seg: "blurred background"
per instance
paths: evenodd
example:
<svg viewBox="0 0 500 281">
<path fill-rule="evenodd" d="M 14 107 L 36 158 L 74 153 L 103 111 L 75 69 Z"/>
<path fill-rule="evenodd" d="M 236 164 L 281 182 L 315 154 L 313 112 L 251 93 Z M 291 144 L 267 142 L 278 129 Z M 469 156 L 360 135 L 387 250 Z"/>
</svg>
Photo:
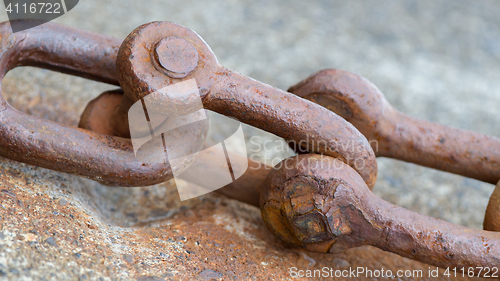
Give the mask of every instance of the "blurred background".
<svg viewBox="0 0 500 281">
<path fill-rule="evenodd" d="M 248 76 L 285 90 L 309 75 L 324 68 L 339 68 L 362 75 L 377 85 L 396 109 L 411 116 L 500 137 L 500 125 L 497 108 L 500 104 L 500 2 L 492 0 L 478 1 L 451 0 L 447 1 L 296 1 L 258 1 L 253 0 L 179 1 L 83 0 L 67 14 L 54 21 L 62 24 L 123 39 L 137 26 L 152 21 L 171 21 L 185 26 L 197 32 L 211 47 L 222 65 Z M 385 200 L 420 213 L 475 228 L 482 228 L 483 214 L 494 185 L 394 160 L 378 158 L 379 174 L 374 192 Z M 86 103 L 111 86 L 37 69 L 24 68 L 14 70 L 8 74 L 2 86 L 9 102 L 19 109 L 35 115 L 72 125 L 76 125 Z M 0 21 L 8 20 L 5 10 L 1 9 Z M 62 107 L 64 112 L 57 111 Z"/>
</svg>

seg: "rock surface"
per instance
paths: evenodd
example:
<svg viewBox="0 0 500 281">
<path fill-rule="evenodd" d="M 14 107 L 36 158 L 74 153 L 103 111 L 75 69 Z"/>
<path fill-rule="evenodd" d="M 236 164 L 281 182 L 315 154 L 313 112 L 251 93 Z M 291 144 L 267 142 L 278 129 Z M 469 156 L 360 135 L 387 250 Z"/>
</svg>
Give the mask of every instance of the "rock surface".
<svg viewBox="0 0 500 281">
<path fill-rule="evenodd" d="M 2 222 L 0 233 L 0 279 L 19 280 L 132 280 L 146 281 L 167 280 L 281 280 L 292 279 L 294 273 L 300 270 L 353 270 L 359 267 L 371 270 L 391 270 L 395 275 L 398 270 L 421 270 L 423 279 L 428 278 L 429 266 L 368 246 L 352 249 L 338 255 L 329 255 L 306 252 L 300 249 L 287 248 L 267 230 L 257 208 L 214 194 L 180 202 L 174 185 L 170 182 L 156 186 L 121 189 L 102 186 L 91 181 L 9 161 L 2 159 L 0 181 L 0 218 Z M 372 280 L 361 273 L 359 280 Z M 417 280 L 422 278 L 401 278 L 401 280 Z"/>
<path fill-rule="evenodd" d="M 500 101 L 500 31 L 500 4 L 493 0 L 474 3 L 467 1 L 268 1 L 130 1 L 107 1 L 85 0 L 55 22 L 124 39 L 139 24 L 157 20 L 168 20 L 184 25 L 198 32 L 212 48 L 222 65 L 269 84 L 284 89 L 322 68 L 340 68 L 363 75 L 379 87 L 393 106 L 408 115 L 500 137 L 497 108 Z M 372 269 L 423 269 L 426 273 L 428 266 L 368 247 L 350 250 L 340 255 L 330 256 L 308 253 L 286 248 L 267 231 L 256 208 L 213 194 L 181 203 L 172 182 L 152 187 L 121 189 L 104 187 L 94 182 L 77 177 L 0 159 L 0 279 L 21 280 L 58 280 L 63 279 L 102 280 L 229 279 L 290 279 L 288 268 L 312 269 L 365 266 Z M 475 228 L 480 229 L 492 185 L 390 159 L 378 159 L 379 177 L 374 192 L 390 202 L 427 215 Z M 1 85 L 8 102 L 21 111 L 65 124 L 76 125 L 86 103 L 101 92 L 114 87 L 37 69 L 24 68 L 11 71 Z M 1 12 L 0 21 L 8 20 L 6 14 Z"/>
</svg>

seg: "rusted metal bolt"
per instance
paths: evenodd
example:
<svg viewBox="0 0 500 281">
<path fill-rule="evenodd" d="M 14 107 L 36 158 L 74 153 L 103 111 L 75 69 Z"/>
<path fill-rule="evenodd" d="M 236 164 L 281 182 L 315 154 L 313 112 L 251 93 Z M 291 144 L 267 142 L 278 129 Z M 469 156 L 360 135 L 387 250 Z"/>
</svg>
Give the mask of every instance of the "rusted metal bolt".
<svg viewBox="0 0 500 281">
<path fill-rule="evenodd" d="M 178 79 L 186 77 L 189 73 L 195 69 L 198 63 L 198 53 L 195 47 L 185 39 L 178 37 L 172 36 L 161 40 L 156 46 L 154 54 L 156 61 L 162 69 L 159 69 L 172 78 L 178 78 Z"/>
</svg>

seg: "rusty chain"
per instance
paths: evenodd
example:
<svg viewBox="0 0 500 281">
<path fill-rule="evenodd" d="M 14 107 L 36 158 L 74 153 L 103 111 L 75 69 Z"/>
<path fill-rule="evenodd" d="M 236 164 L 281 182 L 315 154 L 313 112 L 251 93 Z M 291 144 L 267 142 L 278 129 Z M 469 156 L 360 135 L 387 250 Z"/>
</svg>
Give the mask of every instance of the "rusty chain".
<svg viewBox="0 0 500 281">
<path fill-rule="evenodd" d="M 379 90 L 363 77 L 340 70 L 324 70 L 313 75 L 285 92 L 232 71 L 220 65 L 207 44 L 192 30 L 169 22 L 153 22 L 136 28 L 122 43 L 115 39 L 49 23 L 13 34 L 8 23 L 0 23 L 0 79 L 12 68 L 28 65 L 45 68 L 121 86 L 120 90 L 105 92 L 87 105 L 77 129 L 27 115 L 14 110 L 0 94 L 0 156 L 42 167 L 86 177 L 109 185 L 124 186 L 151 185 L 171 179 L 173 175 L 169 164 L 156 164 L 140 161 L 135 157 L 130 138 L 128 112 L 132 104 L 168 85 L 195 78 L 200 91 L 204 107 L 275 134 L 289 141 L 302 144 L 307 153 L 283 160 L 288 163 L 271 170 L 250 160 L 248 172 L 219 192 L 262 208 L 263 219 L 271 232 L 285 242 L 323 253 L 337 253 L 351 247 L 370 245 L 430 264 L 443 267 L 492 267 L 500 265 L 500 236 L 498 223 L 500 188 L 495 188 L 485 218 L 485 231 L 475 230 L 427 217 L 388 203 L 371 193 L 377 174 L 376 156 L 391 157 L 493 183 L 500 179 L 500 139 L 415 119 L 404 115 L 392 108 Z M 200 132 L 187 130 L 174 136 L 170 144 L 173 150 L 194 150 L 181 141 Z M 158 109 L 186 104 L 180 97 L 158 100 Z M 376 140 L 380 146 L 374 152 L 368 140 Z M 355 163 L 360 159 L 366 164 L 361 167 Z M 356 144 L 351 147 L 338 145 L 343 143 Z M 203 162 L 210 166 L 209 157 Z M 322 144 L 313 146 L 311 140 Z"/>
</svg>

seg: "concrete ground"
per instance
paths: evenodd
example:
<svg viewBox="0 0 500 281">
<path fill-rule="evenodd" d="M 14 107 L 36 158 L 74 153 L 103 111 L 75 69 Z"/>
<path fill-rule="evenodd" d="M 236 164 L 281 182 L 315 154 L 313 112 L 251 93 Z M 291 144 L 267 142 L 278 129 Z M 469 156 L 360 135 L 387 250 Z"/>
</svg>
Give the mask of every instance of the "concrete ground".
<svg viewBox="0 0 500 281">
<path fill-rule="evenodd" d="M 258 80 L 282 89 L 286 89 L 314 72 L 326 68 L 339 68 L 362 75 L 379 87 L 393 106 L 408 115 L 493 136 L 500 137 L 500 124 L 497 111 L 500 100 L 500 1 L 390 1 L 251 1 L 247 0 L 185 1 L 117 1 L 84 0 L 68 13 L 54 22 L 123 39 L 137 26 L 152 21 L 171 21 L 195 30 L 211 47 L 222 65 Z M 493 185 L 395 160 L 378 158 L 379 173 L 374 192 L 385 200 L 423 214 L 481 230 L 484 213 Z M 87 102 L 110 86 L 36 69 L 16 69 L 5 77 L 2 87 L 9 102 L 17 108 L 38 116 L 75 125 Z M 8 19 L 2 8 L 0 22 Z M 56 112 L 59 107 L 65 108 L 64 112 Z"/>
</svg>

